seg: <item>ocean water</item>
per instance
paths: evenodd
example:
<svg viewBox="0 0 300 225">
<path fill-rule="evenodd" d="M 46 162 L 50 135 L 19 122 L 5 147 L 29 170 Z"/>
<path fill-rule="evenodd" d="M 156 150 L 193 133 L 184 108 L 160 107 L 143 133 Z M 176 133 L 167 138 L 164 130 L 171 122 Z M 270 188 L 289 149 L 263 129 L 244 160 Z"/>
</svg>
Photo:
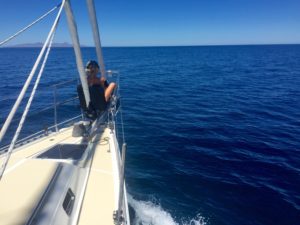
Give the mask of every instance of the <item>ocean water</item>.
<svg viewBox="0 0 300 225">
<path fill-rule="evenodd" d="M 126 167 L 126 179 L 133 224 L 142 225 L 199 225 L 296 225 L 300 223 L 300 45 L 263 45 L 257 46 L 161 47 L 133 48 L 104 48 L 104 57 L 108 69 L 119 71 L 125 134 L 125 138 L 128 145 Z M 44 128 L 53 122 L 53 110 L 45 110 L 41 113 L 36 113 L 53 103 L 53 91 L 51 85 L 77 77 L 73 49 L 57 48 L 52 51 L 35 100 L 24 130 L 22 136 Z M 11 108 L 37 56 L 39 49 L 19 49 L 1 48 L 0 53 L 0 124 L 2 124 Z M 77 115 L 79 111 L 78 103 L 73 101 L 64 106 L 60 106 L 58 116 L 60 121 L 68 117 Z M 60 87 L 57 101 L 62 101 L 76 95 L 75 85 Z M 84 61 L 95 58 L 94 48 L 83 48 Z M 10 135 L 13 131 L 14 125 L 9 130 Z"/>
</svg>

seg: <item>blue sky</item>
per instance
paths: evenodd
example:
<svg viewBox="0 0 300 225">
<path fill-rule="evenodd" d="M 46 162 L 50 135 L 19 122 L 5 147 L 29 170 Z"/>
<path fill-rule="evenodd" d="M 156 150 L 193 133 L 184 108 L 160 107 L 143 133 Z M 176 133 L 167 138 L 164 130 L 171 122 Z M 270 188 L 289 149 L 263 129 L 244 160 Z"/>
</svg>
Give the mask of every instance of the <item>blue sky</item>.
<svg viewBox="0 0 300 225">
<path fill-rule="evenodd" d="M 99 22 L 103 46 L 129 46 L 196 45 L 253 44 L 283 44 L 300 43 L 300 0 L 198 0 L 109 0 L 95 0 Z M 28 24 L 57 4 L 59 0 L 0 0 L 0 41 Z M 93 45 L 91 32 L 84 0 L 73 0 L 72 4 L 78 26 L 81 43 L 88 46 Z M 33 29 L 20 36 L 10 44 L 41 42 L 45 40 L 48 32 L 55 17 L 55 13 L 39 24 L 35 25 Z M 54 42 L 70 42 L 70 38 L 66 24 L 65 16 L 63 16 Z"/>
</svg>

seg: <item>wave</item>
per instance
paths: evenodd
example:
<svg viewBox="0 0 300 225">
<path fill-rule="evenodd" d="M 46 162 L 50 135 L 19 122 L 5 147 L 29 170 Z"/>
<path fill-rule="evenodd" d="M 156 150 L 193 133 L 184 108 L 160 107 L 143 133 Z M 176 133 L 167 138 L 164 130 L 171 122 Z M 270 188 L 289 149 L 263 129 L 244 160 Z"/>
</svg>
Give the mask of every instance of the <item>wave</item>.
<svg viewBox="0 0 300 225">
<path fill-rule="evenodd" d="M 128 195 L 128 201 L 129 205 L 133 208 L 134 212 L 134 218 L 131 218 L 131 223 L 134 225 L 207 225 L 206 219 L 199 214 L 194 218 L 190 219 L 188 219 L 182 218 L 180 222 L 176 222 L 172 215 L 164 209 L 158 204 L 151 201 L 140 201 L 136 200 L 130 195 Z"/>
</svg>

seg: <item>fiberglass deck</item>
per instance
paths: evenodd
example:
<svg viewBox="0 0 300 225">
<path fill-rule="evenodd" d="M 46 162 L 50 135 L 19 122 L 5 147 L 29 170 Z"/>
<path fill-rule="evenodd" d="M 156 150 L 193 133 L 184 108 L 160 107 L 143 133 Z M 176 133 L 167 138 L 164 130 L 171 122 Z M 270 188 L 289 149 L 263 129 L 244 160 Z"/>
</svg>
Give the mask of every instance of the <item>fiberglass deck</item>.
<svg viewBox="0 0 300 225">
<path fill-rule="evenodd" d="M 5 173 L 0 183 L 0 225 L 14 225 L 27 223 L 46 189 L 57 168 L 59 163 L 72 163 L 72 160 L 59 160 L 39 158 L 34 158 L 45 150 L 59 144 L 81 144 L 82 138 L 76 138 L 72 137 L 72 129 L 68 128 L 56 134 L 52 134 L 46 137 L 23 146 L 13 153 L 10 160 Z M 79 213 L 79 220 L 78 224 L 82 225 L 87 224 L 91 225 L 95 224 L 100 225 L 106 225 L 113 224 L 113 211 L 116 210 L 117 202 L 116 194 L 119 180 L 117 171 L 116 156 L 112 135 L 109 129 L 107 127 L 94 137 L 93 142 L 95 149 L 91 164 L 91 168 L 83 198 L 83 202 Z M 3 155 L 0 159 L 1 165 L 4 159 Z"/>
</svg>

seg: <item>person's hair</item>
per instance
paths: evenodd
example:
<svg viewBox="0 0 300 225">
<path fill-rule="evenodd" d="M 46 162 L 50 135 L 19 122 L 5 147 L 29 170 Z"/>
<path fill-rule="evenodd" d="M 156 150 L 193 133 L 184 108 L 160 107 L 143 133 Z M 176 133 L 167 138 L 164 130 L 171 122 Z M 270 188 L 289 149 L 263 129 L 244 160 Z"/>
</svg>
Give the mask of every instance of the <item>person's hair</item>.
<svg viewBox="0 0 300 225">
<path fill-rule="evenodd" d="M 91 66 L 95 68 L 98 68 L 99 70 L 99 66 L 97 62 L 93 60 L 91 60 L 87 62 L 86 67 L 87 68 L 89 68 Z"/>
</svg>

